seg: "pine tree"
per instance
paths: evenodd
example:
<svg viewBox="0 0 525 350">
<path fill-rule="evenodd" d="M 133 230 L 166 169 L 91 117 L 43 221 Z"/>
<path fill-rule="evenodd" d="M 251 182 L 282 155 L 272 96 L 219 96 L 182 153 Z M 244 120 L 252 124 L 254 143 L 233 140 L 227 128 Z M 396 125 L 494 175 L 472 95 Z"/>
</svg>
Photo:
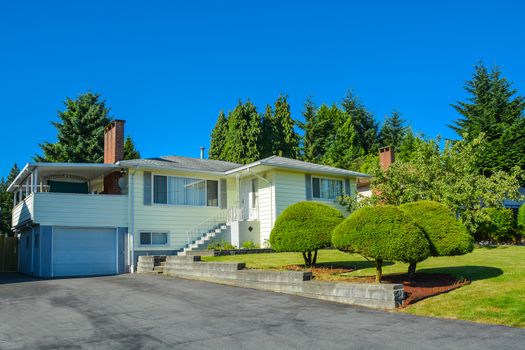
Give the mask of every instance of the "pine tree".
<svg viewBox="0 0 525 350">
<path fill-rule="evenodd" d="M 261 152 L 262 158 L 265 158 L 269 156 L 273 155 L 273 143 L 274 139 L 273 124 L 273 111 L 271 105 L 266 105 L 265 111 L 262 117 L 262 127 L 261 138 L 262 136 L 261 147 L 262 151 Z"/>
<path fill-rule="evenodd" d="M 295 159 L 298 155 L 299 143 L 299 137 L 295 130 L 295 122 L 291 117 L 290 107 L 288 103 L 286 95 L 280 95 L 274 106 L 275 108 L 272 120 L 272 154 Z"/>
<path fill-rule="evenodd" d="M 405 121 L 401 118 L 401 114 L 397 111 L 393 111 L 391 116 L 387 117 L 384 123 L 380 133 L 381 146 L 393 146 L 394 148 L 398 148 L 402 141 L 407 131 L 406 125 L 404 127 Z"/>
<path fill-rule="evenodd" d="M 517 91 L 507 79 L 501 75 L 501 71 L 496 67 L 489 70 L 482 64 L 475 66 L 475 72 L 472 79 L 466 82 L 465 89 L 470 95 L 466 102 L 459 101 L 452 105 L 461 116 L 450 127 L 458 133 L 464 140 L 471 141 L 484 133 L 487 144 L 485 151 L 478 160 L 479 171 L 488 175 L 497 170 L 509 171 L 515 164 L 525 170 L 525 161 L 522 156 L 525 152 L 525 130 L 524 126 L 525 97 L 517 95 Z"/>
<path fill-rule="evenodd" d="M 223 160 L 244 164 L 256 161 L 261 158 L 261 119 L 255 106 L 249 101 L 244 104 L 240 100 L 238 104 L 228 117 L 228 137 L 226 141 L 224 151 L 225 156 Z"/>
<path fill-rule="evenodd" d="M 7 193 L 7 189 L 14 180 L 18 174 L 19 174 L 20 170 L 15 162 L 6 180 L 3 176 L 0 180 L 0 234 L 7 234 L 11 233 L 11 217 L 13 205 L 13 197 L 12 193 L 8 192 Z"/>
<path fill-rule="evenodd" d="M 104 139 L 104 127 L 110 123 L 109 109 L 106 105 L 105 101 L 100 99 L 100 95 L 91 93 L 86 93 L 81 95 L 75 100 L 67 98 L 65 102 L 65 110 L 58 113 L 61 122 L 52 122 L 58 132 L 57 137 L 58 141 L 54 143 L 47 142 L 40 144 L 43 154 L 34 156 L 35 161 L 44 162 L 65 162 L 88 163 L 100 163 L 103 161 Z"/>
<path fill-rule="evenodd" d="M 329 142 L 326 146 L 326 151 L 323 158 L 323 163 L 332 166 L 342 168 L 349 168 L 350 166 L 355 160 L 359 154 L 355 147 L 356 139 L 356 135 L 352 119 L 345 113 L 338 109 L 334 109 L 335 105 L 333 108 L 334 115 L 337 119 L 335 120 L 333 132 Z"/>
<path fill-rule="evenodd" d="M 141 157 L 139 152 L 135 147 L 134 143 L 131 137 L 127 135 L 124 145 L 124 160 L 137 159 Z"/>
<path fill-rule="evenodd" d="M 378 151 L 378 139 L 379 129 L 378 124 L 374 117 L 365 107 L 358 97 L 354 95 L 352 91 L 348 91 L 342 102 L 342 109 L 352 118 L 357 138 L 357 143 L 362 155 L 366 155 L 370 153 L 374 153 Z"/>
<path fill-rule="evenodd" d="M 211 140 L 210 144 L 209 157 L 211 159 L 221 160 L 225 158 L 224 150 L 226 141 L 228 138 L 228 120 L 224 112 L 221 110 L 218 117 L 217 121 L 211 135 Z"/>
<path fill-rule="evenodd" d="M 313 126 L 316 122 L 317 114 L 317 108 L 311 97 L 308 97 L 305 102 L 303 114 L 304 122 L 298 123 L 299 128 L 303 130 L 303 135 L 301 144 L 302 154 L 302 158 L 306 161 L 315 161 L 313 145 L 316 141 L 317 136 L 313 132 Z"/>
</svg>

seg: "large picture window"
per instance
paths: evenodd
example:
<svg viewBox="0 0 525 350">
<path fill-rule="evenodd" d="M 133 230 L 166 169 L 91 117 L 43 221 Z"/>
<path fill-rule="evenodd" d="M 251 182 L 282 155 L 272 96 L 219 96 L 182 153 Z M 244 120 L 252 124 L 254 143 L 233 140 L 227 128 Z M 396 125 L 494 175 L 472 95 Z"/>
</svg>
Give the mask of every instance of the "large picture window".
<svg viewBox="0 0 525 350">
<path fill-rule="evenodd" d="M 332 200 L 336 199 L 343 194 L 343 181 L 339 180 L 323 178 L 319 178 L 313 177 L 312 180 L 312 197 L 315 199 Z"/>
<path fill-rule="evenodd" d="M 216 207 L 219 205 L 218 200 L 218 181 L 214 180 L 208 180 L 193 178 L 154 175 L 153 187 L 154 199 L 154 203 L 159 204 L 181 205 L 202 206 L 209 206 Z"/>
</svg>

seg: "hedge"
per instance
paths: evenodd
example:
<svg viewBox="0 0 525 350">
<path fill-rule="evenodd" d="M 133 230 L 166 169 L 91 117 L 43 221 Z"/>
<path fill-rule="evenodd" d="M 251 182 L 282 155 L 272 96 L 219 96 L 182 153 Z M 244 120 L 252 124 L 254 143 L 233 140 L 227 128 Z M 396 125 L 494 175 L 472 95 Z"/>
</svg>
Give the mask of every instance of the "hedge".
<svg viewBox="0 0 525 350">
<path fill-rule="evenodd" d="M 525 203 L 521 205 L 518 211 L 518 217 L 517 222 L 518 220 L 518 225 L 520 232 L 521 236 L 525 236 Z"/>
<path fill-rule="evenodd" d="M 270 236 L 270 245 L 275 251 L 294 252 L 302 252 L 306 265 L 311 265 L 316 263 L 317 250 L 331 245 L 331 234 L 333 230 L 344 218 L 341 212 L 334 208 L 327 205 L 315 202 L 298 202 L 285 209 L 277 219 Z M 312 252 L 315 253 L 312 259 Z"/>
<path fill-rule="evenodd" d="M 496 243 L 515 242 L 519 236 L 517 224 L 512 209 L 502 208 L 486 208 L 482 210 L 487 214 L 487 218 L 478 228 L 475 235 L 476 240 L 481 241 L 487 240 Z"/>
</svg>

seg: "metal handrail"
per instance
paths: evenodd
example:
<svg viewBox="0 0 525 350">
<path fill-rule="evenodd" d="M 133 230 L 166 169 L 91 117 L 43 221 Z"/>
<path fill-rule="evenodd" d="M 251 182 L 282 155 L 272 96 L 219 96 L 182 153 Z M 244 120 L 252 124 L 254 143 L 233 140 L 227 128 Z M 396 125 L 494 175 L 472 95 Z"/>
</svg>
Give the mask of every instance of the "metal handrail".
<svg viewBox="0 0 525 350">
<path fill-rule="evenodd" d="M 189 247 L 191 241 L 190 237 L 201 237 L 205 233 L 219 224 L 226 223 L 228 222 L 229 212 L 228 210 L 221 210 L 220 212 L 213 216 L 206 219 L 187 232 L 187 243 Z"/>
</svg>

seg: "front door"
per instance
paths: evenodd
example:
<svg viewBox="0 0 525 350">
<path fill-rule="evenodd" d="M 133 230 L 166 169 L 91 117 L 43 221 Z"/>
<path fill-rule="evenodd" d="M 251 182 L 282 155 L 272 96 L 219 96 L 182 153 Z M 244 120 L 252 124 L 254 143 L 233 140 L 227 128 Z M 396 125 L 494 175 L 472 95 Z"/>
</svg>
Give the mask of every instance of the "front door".
<svg viewBox="0 0 525 350">
<path fill-rule="evenodd" d="M 242 220 L 255 220 L 257 217 L 257 179 L 247 179 L 241 181 L 240 188 L 240 204 L 242 215 Z"/>
</svg>

